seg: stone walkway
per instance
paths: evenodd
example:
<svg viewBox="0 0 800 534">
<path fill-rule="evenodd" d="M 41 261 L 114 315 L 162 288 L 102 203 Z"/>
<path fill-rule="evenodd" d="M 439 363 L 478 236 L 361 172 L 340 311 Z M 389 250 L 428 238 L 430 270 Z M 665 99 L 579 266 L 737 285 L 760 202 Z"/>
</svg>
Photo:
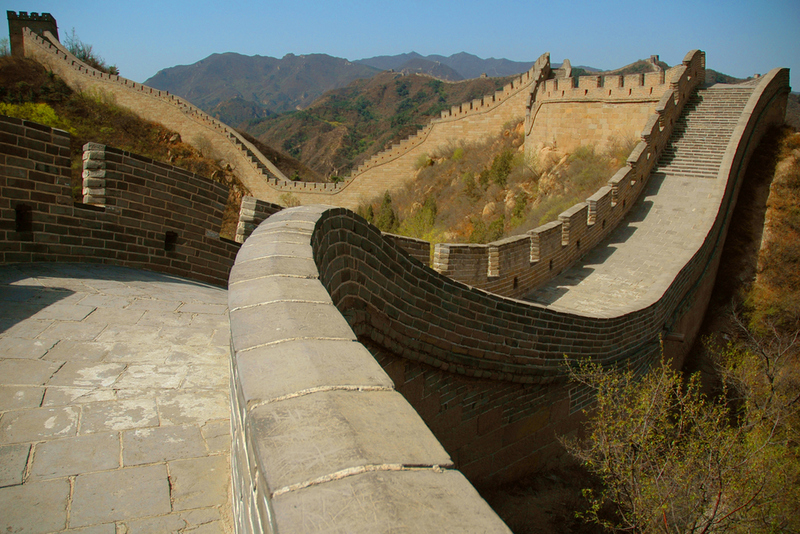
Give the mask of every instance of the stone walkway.
<svg viewBox="0 0 800 534">
<path fill-rule="evenodd" d="M 232 531 L 230 514 L 229 333 L 226 290 L 167 275 L 117 267 L 76 264 L 29 264 L 0 266 L 0 532 L 74 532 L 100 534 L 180 532 L 217 533 Z"/>
</svg>

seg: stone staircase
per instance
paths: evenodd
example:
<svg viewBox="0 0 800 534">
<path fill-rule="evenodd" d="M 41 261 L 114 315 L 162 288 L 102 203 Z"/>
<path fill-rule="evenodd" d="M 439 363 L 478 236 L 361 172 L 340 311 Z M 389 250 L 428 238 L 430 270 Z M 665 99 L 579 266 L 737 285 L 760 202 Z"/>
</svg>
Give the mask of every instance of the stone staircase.
<svg viewBox="0 0 800 534">
<path fill-rule="evenodd" d="M 716 85 L 697 90 L 687 103 L 681 116 L 675 126 L 671 137 L 662 154 L 654 173 L 716 179 L 725 150 L 745 105 L 753 90 L 753 86 L 741 85 L 726 86 Z"/>
</svg>

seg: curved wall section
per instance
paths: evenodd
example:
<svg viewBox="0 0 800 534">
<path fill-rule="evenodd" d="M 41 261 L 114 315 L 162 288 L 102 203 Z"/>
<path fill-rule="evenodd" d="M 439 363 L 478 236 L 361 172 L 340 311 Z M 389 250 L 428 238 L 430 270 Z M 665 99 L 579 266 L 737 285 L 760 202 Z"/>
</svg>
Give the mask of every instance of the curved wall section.
<svg viewBox="0 0 800 534">
<path fill-rule="evenodd" d="M 230 276 L 229 299 L 231 326 L 234 514 L 238 532 L 281 532 L 315 530 L 323 523 L 327 530 L 342 532 L 378 532 L 398 529 L 419 532 L 510 532 L 460 472 L 453 470 L 452 460 L 406 400 L 395 390 L 392 383 L 338 311 L 319 279 L 310 244 L 317 221 L 326 207 L 300 207 L 281 211 L 260 225 L 242 247 Z"/>
</svg>

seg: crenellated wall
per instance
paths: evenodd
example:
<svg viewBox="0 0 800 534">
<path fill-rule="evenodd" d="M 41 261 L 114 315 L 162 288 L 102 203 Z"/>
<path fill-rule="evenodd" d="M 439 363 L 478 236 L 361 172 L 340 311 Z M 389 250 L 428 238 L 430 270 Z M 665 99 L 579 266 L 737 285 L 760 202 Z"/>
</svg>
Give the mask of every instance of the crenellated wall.
<svg viewBox="0 0 800 534">
<path fill-rule="evenodd" d="M 311 416 L 311 429 L 303 431 L 303 414 L 284 402 L 336 392 L 353 394 L 353 405 L 368 405 L 368 395 L 395 390 L 403 394 L 446 450 L 454 466 L 476 485 L 489 485 L 517 478 L 552 463 L 560 453 L 554 436 L 579 430 L 583 409 L 592 403 L 591 391 L 568 383 L 562 366 L 564 354 L 570 359 L 589 358 L 606 366 L 623 365 L 641 373 L 658 361 L 662 340 L 666 355 L 677 356 L 691 344 L 707 301 L 740 182 L 752 152 L 766 128 L 782 121 L 788 89 L 788 70 L 773 70 L 754 89 L 733 133 L 715 183 L 718 210 L 704 213 L 702 226 L 707 230 L 687 262 L 649 282 L 650 290 L 626 304 L 624 311 L 554 307 L 506 298 L 459 283 L 415 262 L 394 239 L 388 238 L 351 211 L 310 206 L 285 210 L 265 221 L 241 249 L 229 292 L 232 310 L 233 364 L 239 375 L 232 387 L 238 396 L 240 458 L 246 456 L 239 495 L 241 510 L 263 507 L 279 524 L 303 520 L 293 511 L 308 505 L 328 522 L 343 505 L 341 495 L 354 495 L 358 513 L 362 513 L 360 493 L 372 491 L 367 475 L 373 471 L 402 472 L 410 467 L 366 459 L 359 443 L 392 435 L 395 429 L 381 425 L 401 419 L 391 414 L 374 427 L 345 412 L 351 404 L 338 400 L 325 417 L 348 423 L 353 442 L 328 457 L 324 425 Z M 298 457 L 311 465 L 327 465 L 328 475 L 297 475 L 298 482 L 285 486 L 269 481 L 273 468 L 279 478 Z M 369 360 L 354 362 L 344 355 L 358 353 L 366 346 L 391 380 L 392 387 L 380 378 L 366 379 L 359 372 L 374 373 Z M 286 416 L 269 415 L 269 425 L 257 424 L 259 406 Z M 295 349 L 295 343 L 332 343 L 325 349 Z M 298 434 L 315 443 L 295 452 L 292 448 Z M 443 467 L 430 458 L 422 464 L 420 474 Z M 354 518 L 348 512 L 337 525 L 350 530 Z M 351 369 L 347 378 L 335 374 L 328 366 Z M 259 395 L 244 392 L 257 386 L 262 389 L 279 388 Z M 558 247 L 563 229 L 547 242 Z M 266 323 L 263 317 L 287 317 L 285 321 Z M 267 441 L 250 452 L 247 443 L 261 444 L 261 435 Z M 342 455 L 352 459 L 341 463 L 328 463 Z M 352 350 L 341 352 L 341 343 L 349 343 Z M 397 497 L 404 503 L 411 491 Z M 427 488 L 416 492 L 427 499 Z M 291 377 L 300 383 L 285 386 Z"/>
<path fill-rule="evenodd" d="M 682 64 L 667 71 L 669 84 L 664 84 L 662 74 L 606 77 L 617 81 L 616 89 L 625 93 L 634 87 L 623 85 L 628 78 L 638 79 L 642 84 L 634 86 L 646 94 L 661 81 L 660 97 L 653 113 L 640 120 L 640 142 L 635 148 L 624 167 L 591 197 L 560 214 L 558 220 L 538 227 L 525 234 L 482 245 L 440 243 L 435 246 L 434 269 L 464 283 L 503 295 L 518 298 L 556 276 L 576 261 L 614 230 L 639 196 L 672 131 L 672 127 L 679 116 L 688 97 L 704 79 L 705 54 L 696 50 L 688 53 Z M 539 88 L 535 96 L 537 103 L 561 96 L 546 96 L 557 87 L 572 100 L 579 100 L 585 91 L 589 104 L 594 97 L 590 86 L 599 92 L 615 91 L 602 85 L 613 83 L 596 76 L 580 77 L 577 85 L 573 78 L 546 80 Z M 575 93 L 570 97 L 565 85 Z M 647 90 L 646 80 L 653 82 Z M 526 150 L 530 141 L 526 137 Z"/>
<path fill-rule="evenodd" d="M 96 70 L 80 61 L 63 46 L 54 35 L 45 31 L 41 37 L 26 27 L 22 29 L 25 55 L 34 59 L 55 73 L 75 90 L 110 94 L 117 103 L 135 112 L 146 119 L 163 124 L 179 133 L 185 142 L 200 147 L 212 147 L 216 157 L 224 159 L 234 170 L 248 188 L 256 195 L 270 194 L 270 190 L 266 184 L 269 176 L 275 176 L 277 180 L 289 182 L 285 176 L 250 143 L 233 129 L 213 118 L 192 104 L 166 91 L 158 90 L 116 75 L 110 75 Z"/>
<path fill-rule="evenodd" d="M 665 92 L 670 88 L 672 78 L 683 68 L 679 65 L 666 71 L 628 75 L 588 76 L 549 79 L 542 83 L 531 102 L 526 114 L 525 145 L 526 154 L 532 157 L 541 146 L 554 146 L 562 150 L 571 151 L 581 145 L 592 145 L 602 150 L 615 142 L 621 142 L 629 138 L 638 138 L 642 128 Z"/>
<path fill-rule="evenodd" d="M 187 277 L 224 286 L 239 245 L 219 237 L 223 211 L 228 197 L 227 187 L 179 168 L 106 146 L 90 143 L 84 147 L 84 203 L 73 202 L 70 181 L 70 138 L 67 132 L 0 115 L 0 263 L 10 263 L 43 261 L 108 263 L 148 269 Z"/>
</svg>

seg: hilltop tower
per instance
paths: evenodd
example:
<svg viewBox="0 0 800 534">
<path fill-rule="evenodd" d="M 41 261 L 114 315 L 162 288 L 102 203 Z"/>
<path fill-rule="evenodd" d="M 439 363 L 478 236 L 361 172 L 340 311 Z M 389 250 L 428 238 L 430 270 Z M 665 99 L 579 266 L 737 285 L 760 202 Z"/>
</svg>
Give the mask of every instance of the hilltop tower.
<svg viewBox="0 0 800 534">
<path fill-rule="evenodd" d="M 38 35 L 43 36 L 45 31 L 49 31 L 56 39 L 59 39 L 58 32 L 57 23 L 54 17 L 49 13 L 44 13 L 40 14 L 33 12 L 29 14 L 26 12 L 21 11 L 17 13 L 13 11 L 7 11 L 7 15 L 9 28 L 9 35 L 12 55 L 16 57 L 24 57 L 24 43 L 22 34 L 22 30 L 25 26 Z"/>
</svg>

